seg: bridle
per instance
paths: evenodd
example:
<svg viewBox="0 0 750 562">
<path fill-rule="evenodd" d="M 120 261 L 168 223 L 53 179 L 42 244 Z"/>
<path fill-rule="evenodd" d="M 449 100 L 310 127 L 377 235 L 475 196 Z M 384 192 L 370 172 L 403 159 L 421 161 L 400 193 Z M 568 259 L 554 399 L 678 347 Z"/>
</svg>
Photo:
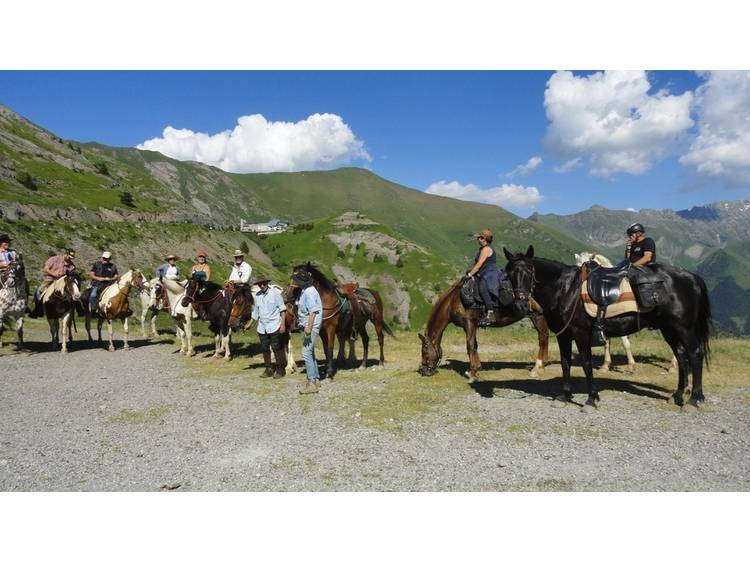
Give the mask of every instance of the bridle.
<svg viewBox="0 0 750 562">
<path fill-rule="evenodd" d="M 214 297 L 207 300 L 199 300 L 196 296 L 201 288 L 196 283 L 195 288 L 191 296 L 186 290 L 184 300 L 187 300 L 194 305 L 209 304 L 213 302 L 219 298 L 219 296 L 226 296 L 224 289 L 219 290 Z"/>
</svg>

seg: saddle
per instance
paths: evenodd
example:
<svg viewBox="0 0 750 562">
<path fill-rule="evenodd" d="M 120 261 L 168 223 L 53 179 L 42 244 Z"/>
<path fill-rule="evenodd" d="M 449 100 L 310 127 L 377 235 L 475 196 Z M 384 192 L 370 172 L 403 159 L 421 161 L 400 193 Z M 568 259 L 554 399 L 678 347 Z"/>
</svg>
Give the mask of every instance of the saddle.
<svg viewBox="0 0 750 562">
<path fill-rule="evenodd" d="M 477 279 L 473 277 L 465 281 L 461 287 L 460 293 L 463 306 L 467 309 L 484 309 L 484 304 L 479 291 L 479 283 Z M 498 298 L 499 302 L 495 303 L 497 308 L 507 307 L 513 305 L 513 290 L 510 281 L 506 278 L 501 281 L 498 292 Z"/>
<path fill-rule="evenodd" d="M 630 267 L 630 262 L 624 261 L 612 268 L 607 268 L 600 266 L 596 261 L 590 261 L 584 264 L 585 279 L 587 283 L 588 295 L 592 301 L 602 307 L 606 307 L 617 302 L 621 295 L 621 283 L 623 279 L 627 278 Z"/>
</svg>

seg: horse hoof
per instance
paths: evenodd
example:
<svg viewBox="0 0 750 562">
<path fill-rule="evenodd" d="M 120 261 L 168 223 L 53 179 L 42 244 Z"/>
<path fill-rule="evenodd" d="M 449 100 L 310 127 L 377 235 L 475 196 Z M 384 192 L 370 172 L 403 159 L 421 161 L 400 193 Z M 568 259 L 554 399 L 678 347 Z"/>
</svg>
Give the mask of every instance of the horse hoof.
<svg viewBox="0 0 750 562">
<path fill-rule="evenodd" d="M 539 371 L 536 367 L 529 372 L 529 376 L 532 378 L 538 378 L 539 376 Z"/>
<path fill-rule="evenodd" d="M 585 403 L 581 410 L 582 413 L 589 414 L 593 413 L 597 411 L 597 407 L 596 405 Z"/>
<path fill-rule="evenodd" d="M 694 413 L 699 411 L 700 409 L 699 404 L 692 401 L 690 401 L 680 406 L 680 410 L 683 412 L 690 413 Z"/>
<path fill-rule="evenodd" d="M 567 400 L 559 398 L 555 398 L 552 402 L 551 406 L 557 409 L 561 409 L 567 406 Z"/>
<path fill-rule="evenodd" d="M 194 357 L 196 354 L 197 353 L 193 350 L 192 350 L 186 354 L 189 355 L 187 356 Z"/>
<path fill-rule="evenodd" d="M 112 346 L 110 346 L 107 348 L 108 352 L 114 352 L 115 350 L 116 349 Z"/>
<path fill-rule="evenodd" d="M 223 360 L 228 362 L 232 360 L 232 356 L 225 356 Z"/>
</svg>

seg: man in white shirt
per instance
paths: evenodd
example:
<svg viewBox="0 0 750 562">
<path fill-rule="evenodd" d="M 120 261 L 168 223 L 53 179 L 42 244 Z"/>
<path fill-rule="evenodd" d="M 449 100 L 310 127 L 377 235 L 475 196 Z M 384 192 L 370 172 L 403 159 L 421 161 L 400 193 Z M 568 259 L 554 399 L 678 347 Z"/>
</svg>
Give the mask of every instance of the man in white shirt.
<svg viewBox="0 0 750 562">
<path fill-rule="evenodd" d="M 230 273 L 229 282 L 237 284 L 248 284 L 251 278 L 252 270 L 251 266 L 246 262 L 244 260 L 244 253 L 240 250 L 236 250 L 234 253 L 234 264 Z"/>
<path fill-rule="evenodd" d="M 269 287 L 270 281 L 267 276 L 262 276 L 253 283 L 260 288 L 256 295 L 252 313 L 252 320 L 257 321 L 257 328 L 265 365 L 265 370 L 261 377 L 266 378 L 272 377 L 276 379 L 284 376 L 287 363 L 284 337 L 286 330 L 285 324 L 286 306 L 280 292 L 276 289 Z M 271 361 L 271 349 L 276 359 L 276 368 L 274 372 Z"/>
</svg>

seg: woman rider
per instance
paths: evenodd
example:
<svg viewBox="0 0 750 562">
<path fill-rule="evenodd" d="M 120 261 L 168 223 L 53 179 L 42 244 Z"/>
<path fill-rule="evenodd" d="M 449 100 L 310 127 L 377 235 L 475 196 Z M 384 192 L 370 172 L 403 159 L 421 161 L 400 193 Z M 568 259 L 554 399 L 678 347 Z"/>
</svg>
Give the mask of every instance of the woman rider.
<svg viewBox="0 0 750 562">
<path fill-rule="evenodd" d="M 485 228 L 475 235 L 480 247 L 475 257 L 475 264 L 467 274 L 468 279 L 477 276 L 479 283 L 479 292 L 485 306 L 485 314 L 480 320 L 478 325 L 482 328 L 496 323 L 495 312 L 495 304 L 493 296 L 497 299 L 499 287 L 504 273 L 496 267 L 496 254 L 492 246 L 493 236 L 491 231 Z"/>
</svg>

